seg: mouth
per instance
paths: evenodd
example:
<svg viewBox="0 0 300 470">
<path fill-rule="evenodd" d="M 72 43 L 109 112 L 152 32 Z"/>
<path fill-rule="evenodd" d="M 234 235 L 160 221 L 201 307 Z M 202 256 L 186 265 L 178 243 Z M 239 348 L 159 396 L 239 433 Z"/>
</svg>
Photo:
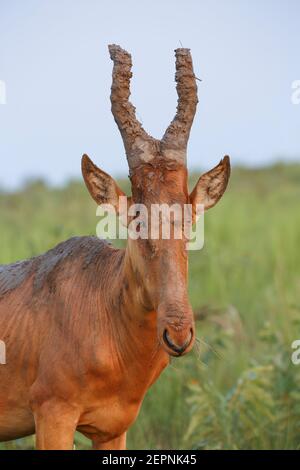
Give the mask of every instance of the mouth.
<svg viewBox="0 0 300 470">
<path fill-rule="evenodd" d="M 182 345 L 178 345 L 174 343 L 174 342 L 170 337 L 167 329 L 165 329 L 163 333 L 163 344 L 164 348 L 168 354 L 174 357 L 178 357 L 182 356 L 188 352 L 190 348 L 189 348 L 191 344 L 193 341 L 193 331 L 191 328 L 187 339 Z"/>
</svg>

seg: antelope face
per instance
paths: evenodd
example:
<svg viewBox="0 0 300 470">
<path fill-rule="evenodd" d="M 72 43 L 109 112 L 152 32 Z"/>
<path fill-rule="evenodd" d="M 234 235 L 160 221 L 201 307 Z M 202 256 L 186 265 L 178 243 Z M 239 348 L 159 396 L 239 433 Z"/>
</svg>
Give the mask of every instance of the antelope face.
<svg viewBox="0 0 300 470">
<path fill-rule="evenodd" d="M 202 204 L 205 210 L 215 205 L 225 191 L 230 172 L 229 159 L 225 158 L 219 165 L 209 172 L 201 176 L 193 191 L 189 195 L 187 184 L 187 171 L 184 165 L 164 160 L 159 157 L 150 164 L 143 164 L 131 174 L 132 195 L 128 200 L 128 221 L 134 228 L 134 239 L 129 235 L 127 248 L 138 284 L 139 298 L 145 309 L 157 311 L 157 319 L 158 339 L 169 355 L 180 356 L 186 353 L 192 348 L 195 335 L 193 313 L 188 297 L 187 286 L 188 264 L 187 241 L 187 232 L 184 227 L 186 213 L 195 217 L 197 204 Z M 119 213 L 119 197 L 125 195 L 112 178 L 94 165 L 88 157 L 84 156 L 82 164 L 84 179 L 91 194 L 98 204 L 112 204 Z"/>
<path fill-rule="evenodd" d="M 153 159 L 152 163 L 142 165 L 131 175 L 132 189 L 132 202 L 146 208 L 146 212 L 139 211 L 136 222 L 144 232 L 140 238 L 133 242 L 129 241 L 135 265 L 141 274 L 145 291 L 144 297 L 148 298 L 149 306 L 157 311 L 158 317 L 158 336 L 161 343 L 170 355 L 179 356 L 186 353 L 192 348 L 195 336 L 193 312 L 188 297 L 187 285 L 188 269 L 188 232 L 189 220 L 185 219 L 190 216 L 195 219 L 197 204 L 201 204 L 205 210 L 215 205 L 224 192 L 227 185 L 230 170 L 228 157 L 222 160 L 218 166 L 200 178 L 191 194 L 188 193 L 187 178 L 187 170 L 184 165 L 159 157 Z"/>
<path fill-rule="evenodd" d="M 176 75 L 178 98 L 177 114 L 160 141 L 147 134 L 135 117 L 135 109 L 128 100 L 131 74 L 131 56 L 117 45 L 109 46 L 111 58 L 114 62 L 112 91 L 111 95 L 112 111 L 123 138 L 129 166 L 132 189 L 132 197 L 128 198 L 129 208 L 136 207 L 136 212 L 130 212 L 128 222 L 133 224 L 138 235 L 132 239 L 129 234 L 127 250 L 137 278 L 141 280 L 137 287 L 140 293 L 140 299 L 146 310 L 155 310 L 157 314 L 157 328 L 159 341 L 168 354 L 178 356 L 185 354 L 192 348 L 195 336 L 193 313 L 188 299 L 187 286 L 188 265 L 187 254 L 187 232 L 185 228 L 185 215 L 189 213 L 195 222 L 196 206 L 201 204 L 204 210 L 214 206 L 226 189 L 230 173 L 229 157 L 225 157 L 215 168 L 201 176 L 191 194 L 188 193 L 186 159 L 187 143 L 197 104 L 197 89 L 189 49 L 176 49 Z M 120 213 L 119 197 L 125 195 L 112 178 L 94 165 L 88 157 L 84 156 L 82 162 L 82 171 L 87 186 L 92 196 L 98 204 L 109 203 Z"/>
</svg>

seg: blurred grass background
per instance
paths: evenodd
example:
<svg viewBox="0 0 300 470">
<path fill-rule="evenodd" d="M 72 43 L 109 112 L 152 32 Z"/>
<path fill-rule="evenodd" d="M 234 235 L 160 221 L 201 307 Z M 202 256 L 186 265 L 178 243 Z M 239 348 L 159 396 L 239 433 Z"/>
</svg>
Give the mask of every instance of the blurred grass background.
<svg viewBox="0 0 300 470">
<path fill-rule="evenodd" d="M 271 167 L 259 169 L 234 168 L 229 188 L 220 203 L 205 215 L 205 244 L 203 250 L 190 253 L 189 290 L 197 321 L 197 332 L 199 340 L 191 354 L 172 363 L 148 393 L 137 421 L 128 433 L 128 448 L 168 449 L 177 448 L 223 449 L 300 449 L 300 368 L 291 363 L 291 343 L 300 336 L 300 166 L 278 164 Z M 97 221 L 94 204 L 81 182 L 70 182 L 63 188 L 50 188 L 42 181 L 27 182 L 22 190 L 14 193 L 0 192 L 0 263 L 7 263 L 37 255 L 70 236 L 94 234 Z M 33 448 L 34 437 L 0 444 L 0 449 Z M 76 448 L 89 448 L 89 441 L 77 434 Z M 128 181 L 121 181 L 119 186 L 128 191 Z M 196 173 L 190 177 L 191 187 L 197 178 Z"/>
</svg>

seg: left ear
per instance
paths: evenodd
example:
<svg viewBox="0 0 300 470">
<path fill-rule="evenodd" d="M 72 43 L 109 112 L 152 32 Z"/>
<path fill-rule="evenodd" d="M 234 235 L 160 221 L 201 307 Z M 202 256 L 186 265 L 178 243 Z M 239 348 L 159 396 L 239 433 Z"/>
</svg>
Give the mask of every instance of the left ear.
<svg viewBox="0 0 300 470">
<path fill-rule="evenodd" d="M 196 214 L 196 210 L 197 204 L 202 204 L 204 207 L 204 211 L 214 206 L 220 199 L 224 193 L 226 189 L 229 180 L 231 168 L 230 167 L 230 160 L 228 156 L 225 156 L 215 168 L 204 174 L 200 177 L 190 196 L 190 201 L 193 207 L 193 218 L 195 221 Z"/>
<path fill-rule="evenodd" d="M 120 189 L 114 179 L 110 175 L 106 173 L 95 165 L 86 154 L 82 158 L 82 172 L 84 179 L 86 185 L 92 197 L 98 205 L 104 204 L 108 204 L 112 205 L 115 209 L 118 214 L 119 212 L 119 200 L 120 196 L 125 196 L 124 192 Z"/>
</svg>

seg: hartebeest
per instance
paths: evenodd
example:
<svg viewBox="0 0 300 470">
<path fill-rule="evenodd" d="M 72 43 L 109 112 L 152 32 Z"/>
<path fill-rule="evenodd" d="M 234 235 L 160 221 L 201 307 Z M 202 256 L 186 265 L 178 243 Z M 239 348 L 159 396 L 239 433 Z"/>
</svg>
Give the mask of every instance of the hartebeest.
<svg viewBox="0 0 300 470">
<path fill-rule="evenodd" d="M 185 239 L 128 239 L 126 250 L 116 249 L 106 242 L 95 237 L 76 237 L 61 243 L 46 253 L 28 260 L 0 267 L 0 338 L 6 345 L 6 365 L 0 365 L 0 441 L 9 440 L 36 433 L 37 449 L 72 449 L 75 429 L 92 439 L 94 449 L 125 449 L 126 431 L 136 418 L 146 392 L 167 365 L 171 356 L 180 356 L 192 349 L 195 333 L 193 315 L 187 292 L 187 256 Z M 225 157 L 218 166 L 201 177 L 190 195 L 188 193 L 186 160 L 187 144 L 197 104 L 197 89 L 190 51 L 182 48 L 176 50 L 176 76 L 178 99 L 177 113 L 160 141 L 147 134 L 135 115 L 135 109 L 129 101 L 132 57 L 118 46 L 110 45 L 109 52 L 114 64 L 111 94 L 112 112 L 123 139 L 130 171 L 132 194 L 128 204 L 142 203 L 147 207 L 154 203 L 203 205 L 207 209 L 215 205 L 225 191 L 230 173 L 229 157 Z M 87 156 L 83 156 L 82 169 L 84 180 L 91 195 L 98 204 L 109 203 L 118 209 L 118 197 L 124 194 L 112 177 L 95 166 Z"/>
</svg>

